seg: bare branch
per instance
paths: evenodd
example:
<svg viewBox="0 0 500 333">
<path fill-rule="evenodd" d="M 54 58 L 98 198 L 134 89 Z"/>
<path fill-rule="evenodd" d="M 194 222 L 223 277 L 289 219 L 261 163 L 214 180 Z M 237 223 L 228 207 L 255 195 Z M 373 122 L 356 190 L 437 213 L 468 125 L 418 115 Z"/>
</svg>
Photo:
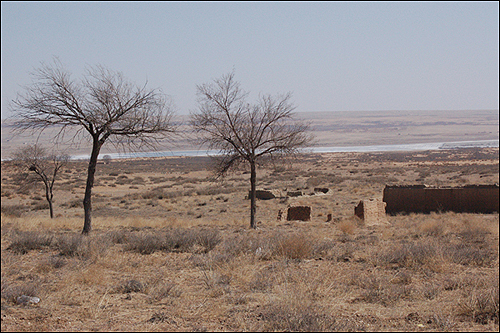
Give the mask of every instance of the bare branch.
<svg viewBox="0 0 500 333">
<path fill-rule="evenodd" d="M 89 67 L 81 81 L 74 81 L 58 60 L 55 60 L 53 65 L 44 65 L 33 73 L 34 81 L 32 85 L 25 87 L 24 94 L 19 94 L 10 107 L 17 118 L 15 125 L 18 131 L 42 131 L 51 126 L 59 126 L 60 130 L 55 137 L 63 139 L 67 128 L 76 126 L 77 130 L 72 139 L 83 132 L 87 132 L 92 142 L 92 149 L 88 171 L 87 184 L 84 201 L 85 219 L 84 233 L 90 232 L 91 193 L 99 151 L 106 141 L 131 151 L 145 147 L 154 148 L 159 141 L 169 137 L 176 132 L 176 127 L 172 124 L 173 104 L 168 102 L 167 97 L 158 90 L 133 85 L 125 79 L 121 73 L 112 71 L 102 66 Z"/>
<path fill-rule="evenodd" d="M 273 159 L 298 152 L 299 148 L 308 146 L 312 141 L 312 137 L 307 135 L 308 125 L 293 119 L 293 111 L 295 107 L 291 101 L 291 94 L 273 96 L 264 94 L 255 105 L 251 105 L 246 102 L 247 93 L 241 90 L 239 84 L 234 79 L 234 72 L 215 80 L 212 84 L 198 85 L 199 108 L 197 113 L 191 114 L 190 123 L 193 129 L 199 136 L 199 143 L 219 152 L 220 156 L 218 157 L 214 168 L 218 176 L 222 176 L 242 161 L 249 163 L 251 168 L 251 227 L 255 228 L 254 214 L 255 210 L 255 185 L 256 179 L 255 166 L 267 159 Z"/>
</svg>

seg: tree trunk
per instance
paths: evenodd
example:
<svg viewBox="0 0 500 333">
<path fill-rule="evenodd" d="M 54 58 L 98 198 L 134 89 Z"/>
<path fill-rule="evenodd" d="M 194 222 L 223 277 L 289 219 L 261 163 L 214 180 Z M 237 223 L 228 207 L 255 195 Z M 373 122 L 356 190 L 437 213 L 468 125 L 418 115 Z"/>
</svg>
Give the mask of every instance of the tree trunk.
<svg viewBox="0 0 500 333">
<path fill-rule="evenodd" d="M 88 234 L 92 229 L 91 221 L 92 205 L 91 203 L 92 189 L 94 182 L 97 160 L 101 146 L 100 141 L 95 137 L 93 141 L 93 146 L 89 162 L 87 179 L 84 200 L 83 199 L 84 215 L 84 226 L 81 234 Z"/>
<path fill-rule="evenodd" d="M 53 205 L 52 201 L 53 197 L 52 188 L 51 190 L 50 186 L 47 181 L 44 180 L 46 193 L 46 199 L 49 205 L 49 211 L 51 220 L 54 216 L 53 211 Z"/>
<path fill-rule="evenodd" d="M 50 216 L 51 220 L 54 216 L 53 209 L 53 204 L 51 200 L 48 201 L 49 205 Z"/>
<path fill-rule="evenodd" d="M 256 229 L 256 223 L 255 219 L 256 211 L 256 171 L 255 162 L 250 162 L 251 170 L 251 175 L 250 179 L 251 185 L 250 197 L 251 203 L 251 211 L 250 222 L 250 226 L 252 229 Z"/>
</svg>

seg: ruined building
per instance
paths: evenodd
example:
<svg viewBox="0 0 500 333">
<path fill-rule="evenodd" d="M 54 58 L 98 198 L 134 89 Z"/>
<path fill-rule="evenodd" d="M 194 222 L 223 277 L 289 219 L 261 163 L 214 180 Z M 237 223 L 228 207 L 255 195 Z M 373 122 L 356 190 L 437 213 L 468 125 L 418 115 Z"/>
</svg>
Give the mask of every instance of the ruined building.
<svg viewBox="0 0 500 333">
<path fill-rule="evenodd" d="M 424 185 L 396 186 L 385 186 L 383 193 L 383 200 L 386 204 L 386 210 L 387 214 L 407 213 L 419 213 L 442 212 L 451 211 L 459 213 L 491 213 L 499 211 L 499 184 L 493 185 L 471 185 L 460 187 L 435 187 Z"/>
</svg>

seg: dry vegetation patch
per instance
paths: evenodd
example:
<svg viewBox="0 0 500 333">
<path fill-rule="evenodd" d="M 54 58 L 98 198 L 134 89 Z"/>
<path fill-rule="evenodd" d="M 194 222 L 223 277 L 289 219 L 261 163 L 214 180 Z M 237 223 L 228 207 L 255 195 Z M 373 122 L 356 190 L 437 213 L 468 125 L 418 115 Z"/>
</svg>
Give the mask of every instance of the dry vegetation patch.
<svg viewBox="0 0 500 333">
<path fill-rule="evenodd" d="M 56 219 L 50 219 L 33 204 L 41 194 L 35 190 L 27 195 L 20 192 L 7 162 L 2 162 L 1 290 L 2 294 L 2 331 L 77 331 L 81 330 L 152 331 L 498 331 L 499 307 L 498 287 L 499 251 L 499 214 L 432 213 L 388 216 L 389 225 L 367 226 L 353 215 L 355 206 L 361 199 L 380 198 L 387 179 L 408 184 L 418 183 L 421 177 L 426 184 L 437 185 L 444 182 L 465 184 L 498 182 L 498 149 L 464 151 L 372 154 L 310 154 L 290 167 L 286 165 L 261 170 L 262 187 L 283 191 L 302 191 L 302 196 L 257 201 L 258 230 L 249 230 L 248 172 L 240 170 L 221 183 L 215 181 L 205 170 L 207 159 L 172 158 L 147 160 L 113 161 L 98 167 L 101 184 L 95 187 L 94 233 L 86 237 L 79 235 L 83 222 L 80 162 L 75 162 L 67 173 L 66 183 L 54 194 Z M 313 214 L 309 222 L 277 220 L 278 212 L 292 204 L 312 206 Z M 23 295 L 41 298 L 38 304 L 18 304 L 17 298 Z M 330 190 L 317 192 L 316 187 Z"/>
</svg>

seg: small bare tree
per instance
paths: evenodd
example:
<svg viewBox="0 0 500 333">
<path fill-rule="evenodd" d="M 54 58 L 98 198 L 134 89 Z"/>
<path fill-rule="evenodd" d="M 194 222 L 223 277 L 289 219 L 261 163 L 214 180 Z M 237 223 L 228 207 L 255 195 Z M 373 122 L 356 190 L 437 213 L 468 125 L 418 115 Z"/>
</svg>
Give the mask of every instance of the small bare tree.
<svg viewBox="0 0 500 333">
<path fill-rule="evenodd" d="M 102 159 L 104 163 L 105 164 L 109 164 L 111 160 L 112 159 L 110 155 L 104 155 L 102 158 Z"/>
<path fill-rule="evenodd" d="M 86 187 L 83 203 L 84 209 L 84 225 L 82 233 L 87 235 L 91 230 L 91 199 L 98 156 L 102 146 L 108 141 L 127 149 L 141 148 L 145 146 L 152 148 L 162 139 L 175 132 L 175 128 L 172 123 L 173 109 L 164 96 L 156 89 L 149 90 L 144 87 L 136 86 L 126 81 L 121 73 L 112 71 L 101 66 L 89 67 L 81 81 L 72 80 L 69 73 L 63 68 L 59 61 L 55 60 L 53 66 L 43 65 L 33 73 L 34 81 L 32 85 L 25 88 L 25 93 L 19 95 L 12 105 L 12 110 L 18 118 L 15 124 L 18 131 L 42 131 L 49 127 L 58 126 L 60 130 L 56 136 L 64 138 L 65 131 L 70 127 L 78 128 L 72 139 L 83 132 L 88 133 L 92 146 L 88 167 Z"/>
<path fill-rule="evenodd" d="M 266 159 L 272 159 L 286 155 L 297 153 L 299 148 L 308 146 L 312 141 L 312 137 L 306 133 L 309 125 L 293 119 L 294 105 L 290 102 L 291 94 L 273 96 L 264 94 L 254 106 L 246 102 L 247 93 L 240 89 L 240 84 L 234 80 L 234 73 L 229 73 L 211 83 L 197 86 L 199 108 L 197 113 L 191 114 L 190 122 L 195 132 L 201 135 L 199 139 L 201 144 L 219 152 L 216 162 L 215 169 L 218 176 L 222 176 L 228 171 L 242 162 L 250 164 L 250 198 L 251 202 L 250 227 L 256 229 L 255 217 L 256 211 L 256 166 Z"/>
<path fill-rule="evenodd" d="M 54 185 L 58 171 L 66 165 L 69 160 L 69 155 L 65 154 L 54 154 L 48 155 L 47 150 L 39 145 L 35 144 L 20 148 L 12 154 L 12 160 L 17 167 L 24 171 L 33 171 L 43 183 L 45 187 L 45 196 L 49 206 L 50 218 L 54 218 L 53 201 L 54 196 L 53 191 Z"/>
</svg>

